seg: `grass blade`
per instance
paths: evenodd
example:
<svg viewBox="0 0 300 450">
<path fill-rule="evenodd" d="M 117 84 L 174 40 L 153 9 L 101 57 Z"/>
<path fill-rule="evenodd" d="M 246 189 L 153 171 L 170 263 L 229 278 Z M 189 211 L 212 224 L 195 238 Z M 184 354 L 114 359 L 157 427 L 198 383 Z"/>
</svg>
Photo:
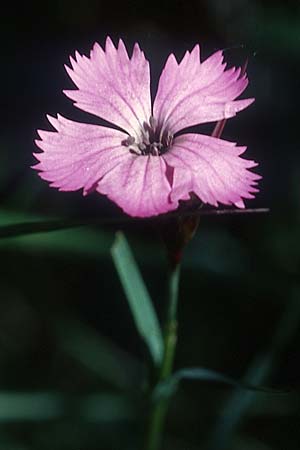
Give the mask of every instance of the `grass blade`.
<svg viewBox="0 0 300 450">
<path fill-rule="evenodd" d="M 283 391 L 280 391 L 259 386 L 235 379 L 216 371 L 202 367 L 192 367 L 180 369 L 169 378 L 157 386 L 154 393 L 154 401 L 163 396 L 168 396 L 173 395 L 178 388 L 179 384 L 182 380 L 192 380 L 213 383 L 235 387 L 247 392 L 253 392 L 280 393 Z"/>
<path fill-rule="evenodd" d="M 111 251 L 114 262 L 127 299 L 139 334 L 143 339 L 147 345 L 154 362 L 157 366 L 161 362 L 163 353 L 163 341 L 161 329 L 149 294 L 125 237 L 120 231 L 116 237 L 116 239 Z"/>
</svg>

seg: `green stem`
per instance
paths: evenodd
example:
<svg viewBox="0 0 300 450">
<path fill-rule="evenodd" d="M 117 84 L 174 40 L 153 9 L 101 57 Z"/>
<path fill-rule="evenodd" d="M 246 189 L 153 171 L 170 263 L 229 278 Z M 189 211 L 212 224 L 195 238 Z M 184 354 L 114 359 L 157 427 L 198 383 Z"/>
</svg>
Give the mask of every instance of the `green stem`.
<svg viewBox="0 0 300 450">
<path fill-rule="evenodd" d="M 168 282 L 168 306 L 166 323 L 165 327 L 164 344 L 164 355 L 159 374 L 158 383 L 159 384 L 170 376 L 172 372 L 176 346 L 177 336 L 177 314 L 178 292 L 180 273 L 180 266 L 178 263 L 170 272 Z M 164 425 L 169 403 L 169 398 L 161 398 L 153 404 L 148 427 L 145 450 L 159 450 L 161 444 Z"/>
</svg>

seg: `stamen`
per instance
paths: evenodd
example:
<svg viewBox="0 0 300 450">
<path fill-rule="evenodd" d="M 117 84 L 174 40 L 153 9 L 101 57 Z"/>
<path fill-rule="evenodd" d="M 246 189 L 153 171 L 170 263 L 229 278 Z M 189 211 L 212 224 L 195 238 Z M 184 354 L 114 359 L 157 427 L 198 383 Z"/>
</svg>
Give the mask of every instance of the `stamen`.
<svg viewBox="0 0 300 450">
<path fill-rule="evenodd" d="M 151 130 L 151 128 L 149 124 L 148 123 L 144 121 L 143 123 L 143 127 L 146 132 L 150 132 Z"/>
<path fill-rule="evenodd" d="M 139 156 L 143 154 L 142 151 L 138 150 L 140 149 L 134 148 L 130 148 L 129 151 L 131 153 Z"/>
<path fill-rule="evenodd" d="M 149 119 L 150 127 L 153 129 L 151 130 L 156 130 L 157 126 L 157 120 L 152 116 L 151 115 Z"/>
<path fill-rule="evenodd" d="M 147 146 L 146 144 L 142 142 L 143 143 L 140 143 L 138 144 L 138 148 L 143 152 L 146 150 Z"/>
<path fill-rule="evenodd" d="M 150 154 L 152 154 L 154 156 L 159 156 L 159 151 L 156 145 L 156 143 L 154 143 L 150 145 Z"/>
<path fill-rule="evenodd" d="M 157 120 L 151 115 L 148 122 L 144 122 L 141 131 L 140 139 L 136 140 L 133 136 L 129 136 L 124 140 L 122 141 L 122 145 L 129 147 L 129 152 L 136 155 L 142 155 L 146 156 L 148 155 L 159 156 L 167 152 L 170 148 L 172 144 L 173 139 L 173 135 L 170 131 L 159 126 Z"/>
<path fill-rule="evenodd" d="M 125 139 L 120 143 L 123 145 L 127 147 L 128 147 L 133 144 L 135 143 L 135 137 L 131 136 L 127 136 L 129 137 Z"/>
</svg>

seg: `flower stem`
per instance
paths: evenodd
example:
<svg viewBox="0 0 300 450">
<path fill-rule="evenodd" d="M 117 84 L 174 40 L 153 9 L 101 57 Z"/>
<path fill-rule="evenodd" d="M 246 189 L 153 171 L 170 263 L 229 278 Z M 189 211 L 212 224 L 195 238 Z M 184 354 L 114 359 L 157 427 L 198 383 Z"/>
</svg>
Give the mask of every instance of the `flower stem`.
<svg viewBox="0 0 300 450">
<path fill-rule="evenodd" d="M 178 292 L 180 273 L 180 264 L 178 264 L 170 270 L 168 281 L 168 306 L 164 338 L 164 355 L 160 370 L 157 384 L 159 384 L 170 376 L 172 372 L 176 346 L 177 336 L 177 314 Z M 162 397 L 155 402 L 150 413 L 145 450 L 159 450 L 160 448 L 165 421 L 166 416 L 169 404 L 169 397 Z"/>
</svg>

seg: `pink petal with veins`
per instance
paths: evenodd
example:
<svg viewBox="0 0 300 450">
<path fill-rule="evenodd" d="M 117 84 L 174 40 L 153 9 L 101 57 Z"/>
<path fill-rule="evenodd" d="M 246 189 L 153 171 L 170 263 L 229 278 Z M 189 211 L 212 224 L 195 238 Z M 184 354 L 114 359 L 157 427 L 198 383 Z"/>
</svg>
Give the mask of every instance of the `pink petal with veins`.
<svg viewBox="0 0 300 450">
<path fill-rule="evenodd" d="M 244 207 L 243 199 L 249 199 L 254 197 L 254 193 L 258 192 L 256 184 L 261 177 L 249 170 L 257 165 L 254 161 L 246 160 L 239 156 L 245 151 L 245 147 L 237 147 L 236 144 L 220 139 L 198 134 L 184 134 L 175 138 L 173 145 L 172 150 L 164 155 L 163 157 L 168 165 L 174 168 L 173 182 L 172 185 L 171 200 L 176 203 L 181 199 L 187 199 L 189 193 L 193 192 L 205 203 L 216 206 L 220 203 L 228 205 L 233 204 L 238 207 Z"/>
<path fill-rule="evenodd" d="M 75 60 L 70 56 L 71 68 L 66 66 L 67 72 L 78 89 L 64 91 L 67 96 L 75 101 L 75 106 L 85 111 L 96 115 L 114 124 L 136 136 L 144 122 L 149 120 L 151 113 L 150 80 L 150 71 L 149 64 L 139 46 L 135 44 L 131 58 L 127 55 L 126 47 L 121 39 L 116 49 L 109 36 L 106 41 L 105 50 L 96 42 L 90 54 L 90 58 L 81 55 L 76 51 Z"/>
<path fill-rule="evenodd" d="M 159 157 L 150 155 L 148 156 L 136 156 L 132 155 L 132 158 L 125 161 L 107 174 L 99 183 L 97 189 L 101 193 L 107 195 L 111 200 L 115 202 L 129 215 L 139 217 L 146 217 L 158 215 L 176 209 L 178 205 L 175 201 L 171 203 L 169 196 L 171 191 L 171 187 L 167 178 L 166 173 L 167 168 L 163 159 Z"/>
<path fill-rule="evenodd" d="M 240 77 L 240 68 L 226 70 L 226 66 L 223 62 L 223 56 L 220 50 L 201 63 L 199 46 L 197 44 L 191 52 L 187 52 L 179 65 L 173 53 L 170 55 L 162 72 L 159 82 L 158 89 L 154 103 L 154 115 L 158 121 L 173 133 L 194 125 L 210 122 L 232 117 L 252 103 L 255 99 L 250 99 L 234 101 L 246 88 L 248 84 L 246 76 Z"/>
<path fill-rule="evenodd" d="M 35 158 L 40 162 L 33 167 L 39 171 L 42 178 L 50 182 L 52 187 L 56 187 L 63 191 L 71 191 L 83 188 L 85 194 L 95 187 L 99 180 L 108 172 L 131 156 L 126 147 L 122 146 L 121 142 L 129 136 L 118 130 L 100 126 L 75 122 L 58 115 L 57 119 L 50 116 L 47 118 L 57 131 L 38 131 L 41 139 L 36 141 L 37 146 L 44 152 L 34 154 Z"/>
</svg>

